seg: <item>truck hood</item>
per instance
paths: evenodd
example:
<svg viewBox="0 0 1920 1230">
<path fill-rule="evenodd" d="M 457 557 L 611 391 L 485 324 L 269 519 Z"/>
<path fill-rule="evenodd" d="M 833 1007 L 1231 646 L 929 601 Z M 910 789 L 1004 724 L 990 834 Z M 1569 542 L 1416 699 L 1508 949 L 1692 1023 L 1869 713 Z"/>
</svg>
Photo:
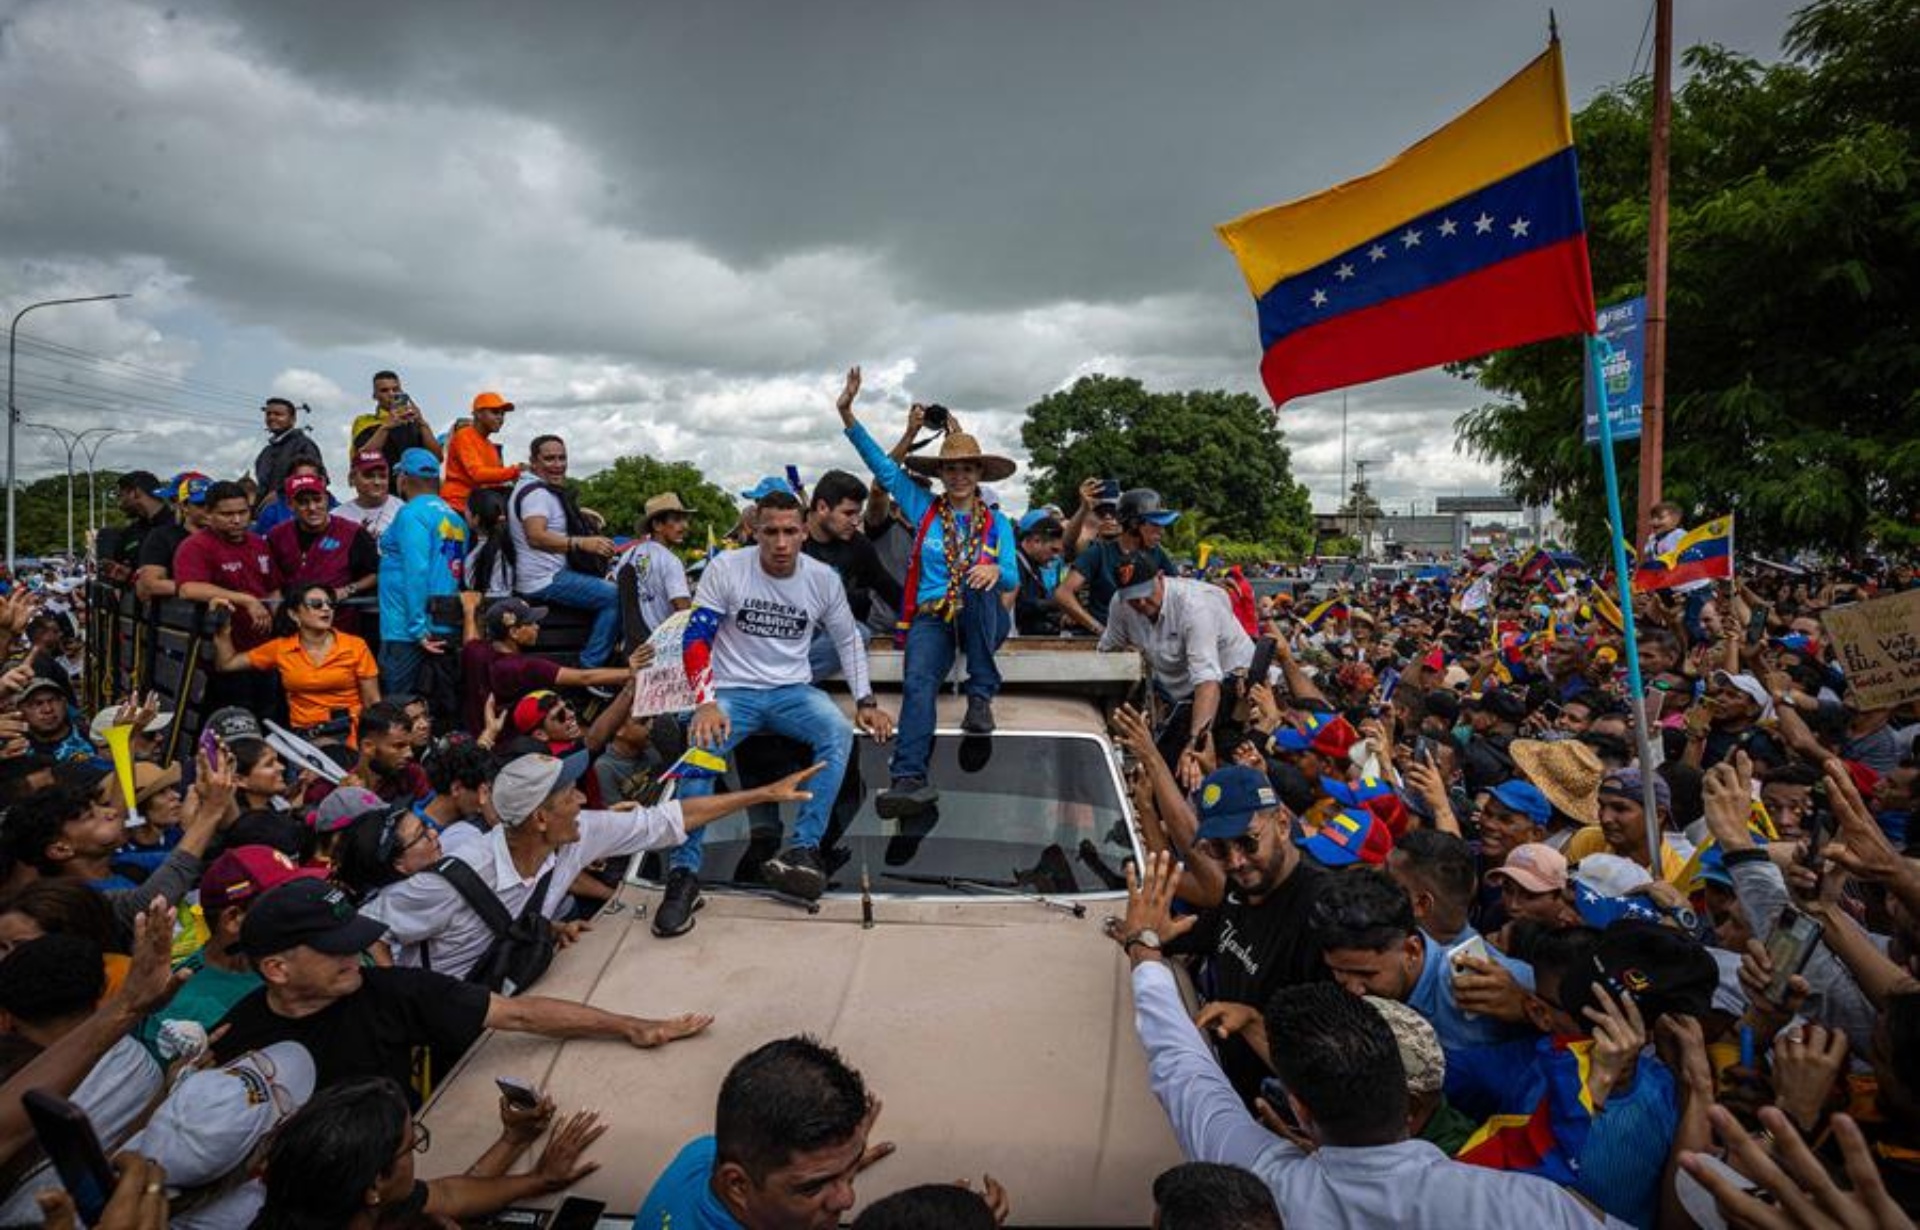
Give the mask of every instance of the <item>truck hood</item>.
<svg viewBox="0 0 1920 1230">
<path fill-rule="evenodd" d="M 895 1141 L 899 1150 L 860 1177 L 861 1205 L 902 1187 L 991 1173 L 1006 1186 L 1021 1225 L 1142 1225 L 1152 1221 L 1151 1179 L 1181 1159 L 1163 1112 L 1147 1088 L 1145 1058 L 1133 1029 L 1128 963 L 1101 929 L 1105 916 L 1124 912 L 1124 898 L 1084 898 L 1087 916 L 1077 919 L 1028 900 L 875 897 L 875 926 L 863 929 L 858 897 L 828 897 L 815 915 L 764 897 L 709 891 L 694 930 L 674 940 L 655 939 L 645 925 L 659 899 L 657 888 L 629 884 L 579 945 L 561 954 L 534 992 L 649 1018 L 710 1011 L 716 1022 L 700 1037 L 648 1052 L 605 1041 L 556 1042 L 522 1035 L 487 1034 L 439 1087 L 425 1113 L 442 1166 L 465 1165 L 498 1136 L 496 1076 L 519 1079 L 551 1092 L 561 1110 L 596 1107 L 612 1126 L 590 1154 L 604 1164 L 576 1190 L 623 1212 L 636 1210 L 659 1173 L 687 1141 L 712 1132 L 717 1089 L 733 1061 L 766 1041 L 805 1032 L 838 1049 L 884 1103 L 874 1139 Z"/>
</svg>

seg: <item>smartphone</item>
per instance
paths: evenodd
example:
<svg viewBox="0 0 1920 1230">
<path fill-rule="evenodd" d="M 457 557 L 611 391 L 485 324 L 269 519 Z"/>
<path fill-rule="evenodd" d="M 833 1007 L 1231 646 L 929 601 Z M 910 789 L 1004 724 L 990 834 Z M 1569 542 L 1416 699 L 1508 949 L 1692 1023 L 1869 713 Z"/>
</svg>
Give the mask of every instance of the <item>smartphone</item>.
<svg viewBox="0 0 1920 1230">
<path fill-rule="evenodd" d="M 1766 991 L 1766 997 L 1776 1004 L 1783 1003 L 1789 979 L 1803 972 L 1813 952 L 1821 941 L 1822 929 L 1820 923 L 1792 906 L 1784 906 L 1766 945 L 1766 950 L 1773 967 L 1773 974 Z"/>
<path fill-rule="evenodd" d="M 1563 707 L 1558 701 L 1548 700 L 1541 705 L 1541 712 L 1549 721 L 1558 721 L 1563 714 Z"/>
<path fill-rule="evenodd" d="M 1482 936 L 1475 935 L 1452 949 L 1447 954 L 1450 965 L 1457 970 L 1465 959 L 1471 958 L 1483 962 L 1488 962 L 1492 960 L 1488 944 Z"/>
<path fill-rule="evenodd" d="M 1417 735 L 1413 742 L 1413 750 L 1416 760 L 1428 766 L 1435 766 L 1434 742 L 1426 735 Z"/>
<path fill-rule="evenodd" d="M 540 1101 L 540 1094 L 529 1085 L 511 1078 L 496 1078 L 496 1084 L 504 1098 L 511 1104 L 522 1109 L 532 1109 L 538 1106 Z"/>
<path fill-rule="evenodd" d="M 1268 1075 L 1260 1081 L 1258 1096 L 1268 1104 L 1284 1123 L 1297 1130 L 1299 1126 L 1288 1099 L 1286 1087 L 1277 1076 Z"/>
<path fill-rule="evenodd" d="M 116 1176 L 86 1113 L 66 1098 L 38 1088 L 25 1092 L 23 1104 L 41 1148 L 51 1162 L 59 1178 L 72 1197 L 81 1221 L 88 1225 L 98 1224 L 116 1184 Z"/>
<path fill-rule="evenodd" d="M 1268 683 L 1271 666 L 1277 647 L 1273 637 L 1262 636 L 1255 643 L 1252 657 L 1246 677 L 1248 686 Z"/>
<path fill-rule="evenodd" d="M 1380 694 L 1380 700 L 1383 705 L 1390 702 L 1400 682 L 1401 676 L 1397 668 L 1388 667 L 1380 674 L 1378 683 Z"/>
<path fill-rule="evenodd" d="M 605 1202 L 575 1196 L 565 1199 L 546 1223 L 546 1230 L 595 1230 L 606 1207 Z"/>
<path fill-rule="evenodd" d="M 1121 484 L 1118 479 L 1108 478 L 1102 480 L 1096 502 L 1117 502 L 1121 494 Z"/>
</svg>

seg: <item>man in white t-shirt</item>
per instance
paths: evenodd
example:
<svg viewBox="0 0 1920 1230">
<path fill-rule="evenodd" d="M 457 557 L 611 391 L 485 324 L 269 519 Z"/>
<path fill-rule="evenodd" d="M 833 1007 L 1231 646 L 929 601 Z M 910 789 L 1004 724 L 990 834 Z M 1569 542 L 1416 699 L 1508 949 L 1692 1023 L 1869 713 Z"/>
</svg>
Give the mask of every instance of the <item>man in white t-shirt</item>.
<svg viewBox="0 0 1920 1230">
<path fill-rule="evenodd" d="M 361 525 L 371 538 L 377 540 L 406 502 L 390 491 L 390 466 L 384 454 L 374 450 L 364 450 L 356 455 L 350 474 L 350 481 L 355 492 L 355 499 L 341 504 L 333 510 L 336 515 Z"/>
<path fill-rule="evenodd" d="M 589 669 L 614 662 L 620 621 L 618 594 L 613 582 L 605 578 L 605 563 L 599 563 L 600 576 L 582 572 L 569 565 L 568 555 L 578 552 L 605 562 L 617 552 L 612 540 L 579 523 L 570 526 L 564 492 L 569 457 L 565 441 L 555 434 L 535 437 L 530 448 L 530 466 L 509 495 L 509 532 L 515 552 L 515 585 L 517 594 L 540 604 L 569 606 L 594 615 L 590 636 L 580 655 L 580 665 Z"/>
<path fill-rule="evenodd" d="M 686 538 L 691 511 L 684 506 L 675 492 L 654 497 L 645 503 L 640 529 L 641 539 L 618 559 L 615 570 L 616 584 L 633 584 L 641 615 L 650 633 L 675 613 L 692 605 L 685 567 L 676 553 Z"/>
<path fill-rule="evenodd" d="M 686 672 L 700 701 L 689 730 L 689 745 L 727 756 L 743 739 L 760 732 L 779 734 L 809 746 L 820 771 L 796 817 L 791 846 L 762 865 L 763 879 L 780 890 L 811 901 L 825 891 L 827 876 L 819 847 L 850 756 L 853 730 L 836 703 L 810 683 L 809 646 L 815 626 L 823 627 L 839 648 L 842 670 L 856 705 L 853 725 L 882 741 L 892 734 L 893 722 L 872 693 L 864 644 L 836 572 L 800 551 L 805 532 L 800 502 L 792 493 L 777 490 L 759 500 L 755 546 L 716 556 L 703 575 L 685 637 Z M 699 902 L 700 834 L 695 833 L 671 856 L 665 894 L 652 924 L 656 935 L 673 936 L 690 929 Z M 682 797 L 712 793 L 712 779 L 684 781 Z"/>
<path fill-rule="evenodd" d="M 555 921 L 568 904 L 570 887 L 581 872 L 595 862 L 678 845 L 704 825 L 747 806 L 806 800 L 806 781 L 816 771 L 810 768 L 758 789 L 619 811 L 583 810 L 585 796 L 576 784 L 588 768 L 588 753 L 579 750 L 563 758 L 538 753 L 523 755 L 506 764 L 492 780 L 491 799 L 500 824 L 457 849 L 453 857 L 470 868 L 513 917 L 518 918 L 537 889 L 546 886 L 538 912 Z M 382 922 L 397 965 L 423 966 L 464 980 L 493 944 L 494 934 L 449 878 L 430 868 L 381 889 L 361 907 L 361 916 Z"/>
</svg>

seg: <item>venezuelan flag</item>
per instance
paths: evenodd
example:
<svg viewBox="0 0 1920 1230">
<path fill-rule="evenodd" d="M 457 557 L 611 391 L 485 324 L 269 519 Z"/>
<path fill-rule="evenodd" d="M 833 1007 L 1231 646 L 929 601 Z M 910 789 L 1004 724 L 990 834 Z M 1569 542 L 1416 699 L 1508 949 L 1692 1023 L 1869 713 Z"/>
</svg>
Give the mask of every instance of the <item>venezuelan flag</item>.
<svg viewBox="0 0 1920 1230">
<path fill-rule="evenodd" d="M 1573 142 L 1558 42 L 1488 97 L 1378 170 L 1313 196 L 1252 213 L 1216 228 L 1236 259 L 1258 304 L 1265 386 L 1276 405 L 1305 394 L 1360 383 L 1533 341 L 1594 330 L 1595 314 Z"/>
<path fill-rule="evenodd" d="M 727 772 L 727 762 L 721 757 L 704 749 L 690 748 L 671 766 L 661 776 L 662 780 L 699 780 L 717 778 Z"/>
<path fill-rule="evenodd" d="M 1349 614 L 1346 602 L 1337 598 L 1330 598 L 1320 603 L 1301 618 L 1301 622 L 1311 631 L 1319 631 L 1329 619 L 1347 619 Z"/>
<path fill-rule="evenodd" d="M 1637 593 L 1673 587 L 1703 580 L 1732 578 L 1733 573 L 1733 516 L 1727 515 L 1710 521 L 1687 533 L 1672 551 L 1645 562 L 1634 575 L 1633 588 Z"/>
</svg>

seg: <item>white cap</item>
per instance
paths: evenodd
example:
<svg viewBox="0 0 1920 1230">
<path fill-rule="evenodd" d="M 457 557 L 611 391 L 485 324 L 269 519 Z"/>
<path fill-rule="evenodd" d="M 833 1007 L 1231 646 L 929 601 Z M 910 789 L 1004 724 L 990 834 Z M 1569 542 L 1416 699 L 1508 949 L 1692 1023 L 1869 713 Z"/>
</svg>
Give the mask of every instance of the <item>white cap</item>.
<svg viewBox="0 0 1920 1230">
<path fill-rule="evenodd" d="M 199 1186 L 224 1176 L 243 1164 L 263 1139 L 312 1096 L 316 1079 L 313 1060 L 305 1048 L 294 1042 L 280 1042 L 242 1056 L 222 1067 L 191 1071 L 182 1077 L 127 1147 L 163 1165 L 169 1186 L 184 1188 Z"/>
<path fill-rule="evenodd" d="M 1651 881 L 1652 876 L 1648 869 L 1624 857 L 1611 854 L 1594 854 L 1583 857 L 1573 868 L 1573 878 L 1595 892 L 1608 897 L 1625 897 L 1634 889 Z"/>
</svg>

